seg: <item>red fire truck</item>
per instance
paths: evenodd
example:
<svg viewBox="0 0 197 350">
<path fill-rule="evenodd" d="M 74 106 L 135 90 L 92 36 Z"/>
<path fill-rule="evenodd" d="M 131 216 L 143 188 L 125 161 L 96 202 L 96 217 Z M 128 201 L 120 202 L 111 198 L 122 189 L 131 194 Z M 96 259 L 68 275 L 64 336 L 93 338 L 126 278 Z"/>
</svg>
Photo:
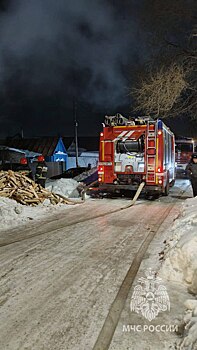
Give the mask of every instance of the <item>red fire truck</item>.
<svg viewBox="0 0 197 350">
<path fill-rule="evenodd" d="M 195 149 L 195 144 L 193 139 L 192 138 L 180 137 L 182 138 L 178 137 L 180 138 L 176 138 L 175 143 L 175 152 L 176 170 L 177 174 L 182 175 L 186 175 L 185 168 L 186 170 L 186 165 L 187 165 Z"/>
<path fill-rule="evenodd" d="M 137 190 L 140 183 L 145 182 L 144 190 L 146 194 L 161 194 L 168 195 L 170 185 L 173 185 L 175 180 L 175 142 L 174 135 L 166 125 L 160 120 L 153 120 L 148 117 L 127 119 L 118 114 L 114 116 L 106 116 L 103 125 L 103 130 L 100 134 L 100 143 L 98 173 L 99 189 L 105 192 L 118 192 L 124 190 Z"/>
</svg>

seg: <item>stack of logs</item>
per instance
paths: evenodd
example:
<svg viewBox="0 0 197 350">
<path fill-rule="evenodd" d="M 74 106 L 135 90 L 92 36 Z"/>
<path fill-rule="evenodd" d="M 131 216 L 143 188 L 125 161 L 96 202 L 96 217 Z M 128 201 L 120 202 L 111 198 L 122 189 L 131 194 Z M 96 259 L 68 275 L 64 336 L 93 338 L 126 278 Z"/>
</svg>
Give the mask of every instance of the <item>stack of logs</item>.
<svg viewBox="0 0 197 350">
<path fill-rule="evenodd" d="M 26 176 L 18 172 L 18 173 L 10 170 L 8 171 L 0 171 L 0 197 L 7 197 L 13 199 L 22 204 L 27 205 L 35 206 L 41 203 L 43 203 L 45 199 L 49 199 L 52 204 L 56 204 L 60 203 L 65 204 L 75 204 L 70 200 L 60 195 L 55 194 L 45 189 Z"/>
</svg>

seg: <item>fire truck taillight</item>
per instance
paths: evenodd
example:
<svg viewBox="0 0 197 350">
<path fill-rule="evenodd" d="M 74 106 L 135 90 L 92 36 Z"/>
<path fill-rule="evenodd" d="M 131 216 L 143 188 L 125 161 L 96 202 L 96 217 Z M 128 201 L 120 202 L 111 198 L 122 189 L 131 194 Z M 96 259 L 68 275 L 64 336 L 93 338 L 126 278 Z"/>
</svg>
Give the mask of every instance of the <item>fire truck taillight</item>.
<svg viewBox="0 0 197 350">
<path fill-rule="evenodd" d="M 104 169 L 103 166 L 99 166 L 98 169 L 98 174 L 103 174 L 104 173 Z"/>
</svg>

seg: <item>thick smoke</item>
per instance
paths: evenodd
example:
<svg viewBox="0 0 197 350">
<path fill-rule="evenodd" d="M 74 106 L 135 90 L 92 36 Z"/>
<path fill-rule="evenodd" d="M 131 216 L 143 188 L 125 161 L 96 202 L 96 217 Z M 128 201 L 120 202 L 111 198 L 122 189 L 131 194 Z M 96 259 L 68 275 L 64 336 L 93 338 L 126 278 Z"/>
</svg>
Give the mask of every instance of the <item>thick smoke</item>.
<svg viewBox="0 0 197 350">
<path fill-rule="evenodd" d="M 122 14 L 117 11 L 116 1 L 96 0 L 10 0 L 6 11 L 1 14 L 0 29 L 0 62 L 1 100 L 4 106 L 1 110 L 2 120 L 7 110 L 9 103 L 15 105 L 17 112 L 16 123 L 18 123 L 17 118 L 23 123 L 24 115 L 28 105 L 33 100 L 42 105 L 44 111 L 51 97 L 51 108 L 59 107 L 59 116 L 61 108 L 70 108 L 73 98 L 80 100 L 93 106 L 98 110 L 109 109 L 128 102 L 127 95 L 128 80 L 124 73 L 125 67 L 138 57 L 138 29 L 131 10 L 129 14 L 126 7 L 121 7 Z M 37 113 L 32 108 L 32 116 Z"/>
</svg>

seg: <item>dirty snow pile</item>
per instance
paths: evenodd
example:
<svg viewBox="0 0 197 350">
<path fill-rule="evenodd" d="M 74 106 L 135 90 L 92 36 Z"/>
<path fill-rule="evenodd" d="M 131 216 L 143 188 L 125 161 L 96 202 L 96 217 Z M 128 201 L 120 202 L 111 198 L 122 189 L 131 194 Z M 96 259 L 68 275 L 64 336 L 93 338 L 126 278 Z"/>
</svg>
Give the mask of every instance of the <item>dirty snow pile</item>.
<svg viewBox="0 0 197 350">
<path fill-rule="evenodd" d="M 69 178 L 60 178 L 62 179 L 55 180 L 51 180 L 51 179 L 46 181 L 46 189 L 50 191 L 51 192 L 62 195 L 66 197 L 73 198 L 78 198 L 80 193 L 80 189 L 82 189 L 82 185 L 80 183 L 73 179 Z"/>
<path fill-rule="evenodd" d="M 188 288 L 188 292 L 193 294 L 197 299 L 197 197 L 191 199 L 187 199 L 183 205 L 182 212 L 178 219 L 175 222 L 172 228 L 172 237 L 166 242 L 166 246 L 164 252 L 164 260 L 159 274 L 164 278 L 185 284 Z M 187 310 L 183 320 L 185 327 L 184 334 L 184 338 L 180 346 L 180 349 L 197 349 L 197 300 L 188 300 L 184 303 Z"/>
<path fill-rule="evenodd" d="M 43 218 L 47 215 L 52 214 L 61 209 L 65 210 L 68 206 L 62 204 L 52 205 L 47 198 L 42 204 L 40 204 L 36 207 L 31 207 L 23 205 L 10 198 L 0 197 L 0 231 L 12 228 L 25 223 L 31 220 L 35 220 Z M 74 198 L 79 197 L 80 186 L 81 186 L 78 182 L 72 179 L 62 179 L 58 180 L 48 180 L 46 183 L 46 188 L 51 191 L 57 194 L 60 194 L 66 197 Z"/>
<path fill-rule="evenodd" d="M 0 231 L 13 228 L 26 223 L 31 220 L 35 220 L 40 219 L 46 217 L 46 214 L 49 215 L 56 212 L 58 210 L 67 208 L 69 207 L 63 204 L 59 204 L 55 206 L 50 203 L 50 200 L 46 199 L 43 203 L 35 207 L 26 206 L 19 203 L 12 199 L 4 197 L 0 197 Z"/>
<path fill-rule="evenodd" d="M 172 229 L 172 235 L 170 239 L 166 242 L 165 255 L 165 260 L 162 266 L 161 271 L 163 277 L 174 281 L 187 283 L 189 288 L 190 292 L 197 294 L 197 196 L 196 198 L 188 199 L 185 202 L 180 216 L 175 222 Z"/>
</svg>

